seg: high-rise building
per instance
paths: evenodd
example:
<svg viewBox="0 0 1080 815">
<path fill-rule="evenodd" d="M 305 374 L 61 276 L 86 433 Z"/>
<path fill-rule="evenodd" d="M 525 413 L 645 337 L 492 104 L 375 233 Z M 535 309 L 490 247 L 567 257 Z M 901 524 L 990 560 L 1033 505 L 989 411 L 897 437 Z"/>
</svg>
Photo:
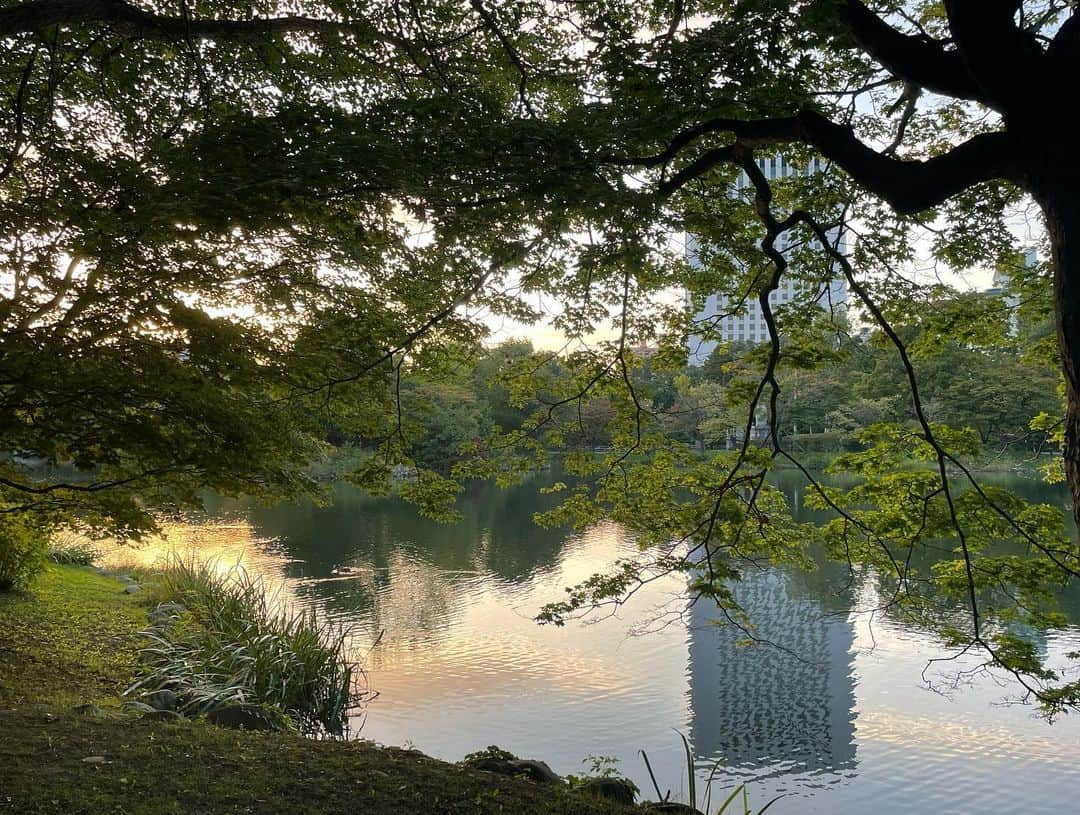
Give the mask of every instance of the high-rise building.
<svg viewBox="0 0 1080 815">
<path fill-rule="evenodd" d="M 757 344 L 770 340 L 764 316 L 756 298 L 749 298 L 741 305 L 725 294 L 715 293 L 708 296 L 703 309 L 694 316 L 695 325 L 703 330 L 689 337 L 689 360 L 691 365 L 702 365 L 712 353 L 720 342 L 747 342 Z M 790 274 L 784 276 L 777 290 L 770 294 L 769 301 L 774 306 L 809 297 L 815 300 L 822 308 L 843 310 L 847 295 L 847 283 L 838 267 L 828 283 L 820 285 L 817 291 L 807 291 L 805 282 Z M 758 158 L 757 163 L 767 179 L 774 180 L 821 170 L 821 160 L 815 157 L 807 168 L 799 169 L 781 156 L 767 158 Z M 698 264 L 698 243 L 693 235 L 687 237 L 687 256 L 692 266 Z M 837 229 L 829 233 L 841 252 L 847 251 L 843 236 Z M 791 250 L 790 236 L 785 234 L 779 237 L 777 248 L 785 253 Z M 740 192 L 751 184 L 745 173 L 740 173 L 735 189 Z"/>
<path fill-rule="evenodd" d="M 1001 299 L 1005 305 L 1007 317 L 1007 331 L 1009 336 L 1016 336 L 1019 332 L 1019 316 L 1020 298 L 1014 291 L 1010 291 L 1011 285 L 1010 275 L 1004 270 L 999 268 L 994 271 L 992 287 L 983 291 L 984 295 Z M 1024 250 L 1022 254 L 1022 262 L 1027 270 L 1031 270 L 1038 265 L 1037 251 L 1030 247 Z"/>
</svg>

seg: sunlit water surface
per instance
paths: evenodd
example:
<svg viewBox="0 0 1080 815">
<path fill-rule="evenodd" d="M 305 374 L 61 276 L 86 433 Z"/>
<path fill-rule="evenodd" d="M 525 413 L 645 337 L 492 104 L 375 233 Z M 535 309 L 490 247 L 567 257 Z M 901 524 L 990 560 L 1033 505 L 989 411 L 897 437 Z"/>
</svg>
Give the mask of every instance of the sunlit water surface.
<svg viewBox="0 0 1080 815">
<path fill-rule="evenodd" d="M 676 729 L 691 740 L 701 790 L 713 774 L 713 809 L 733 785 L 746 780 L 756 806 L 783 792 L 769 813 L 1074 813 L 1080 791 L 1080 721 L 1065 718 L 1050 727 L 1028 707 L 1004 704 L 1017 690 L 984 675 L 953 689 L 947 677 L 963 666 L 954 661 L 926 671 L 929 660 L 944 653 L 930 636 L 858 611 L 878 604 L 870 580 L 843 595 L 844 571 L 827 567 L 811 575 L 759 574 L 748 576 L 737 592 L 762 637 L 777 645 L 744 647 L 742 633 L 714 624 L 704 604 L 679 616 L 680 577 L 650 584 L 613 618 L 561 628 L 539 626 L 531 620 L 541 605 L 635 548 L 616 524 L 600 524 L 582 535 L 537 528 L 531 515 L 551 502 L 536 491 L 553 478 L 546 474 L 510 491 L 477 484 L 462 497 L 463 522 L 449 527 L 425 521 L 400 501 L 372 499 L 340 484 L 329 507 L 301 504 L 264 508 L 244 502 L 215 501 L 207 518 L 168 526 L 164 540 L 115 555 L 127 561 L 155 562 L 172 549 L 185 557 L 214 558 L 224 568 L 238 562 L 276 586 L 289 601 L 311 607 L 347 626 L 376 698 L 358 723 L 363 737 L 388 745 L 409 745 L 450 761 L 492 743 L 523 756 L 543 758 L 559 773 L 581 773 L 587 756 L 612 756 L 645 793 L 656 797 L 639 751 L 645 749 L 662 789 L 686 800 L 685 754 Z M 1043 648 L 1058 659 L 1080 648 L 1080 626 L 1046 635 Z M 1009 477 L 1009 485 L 1036 499 L 1061 504 L 1065 495 L 1032 481 Z M 797 505 L 800 484 L 793 478 L 780 482 Z M 1080 621 L 1080 596 L 1067 601 Z"/>
</svg>

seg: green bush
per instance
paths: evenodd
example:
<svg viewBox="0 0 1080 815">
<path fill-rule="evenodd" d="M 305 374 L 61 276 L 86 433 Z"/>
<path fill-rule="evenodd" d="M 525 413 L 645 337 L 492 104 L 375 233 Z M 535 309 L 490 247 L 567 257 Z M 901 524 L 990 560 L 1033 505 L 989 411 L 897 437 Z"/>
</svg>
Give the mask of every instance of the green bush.
<svg viewBox="0 0 1080 815">
<path fill-rule="evenodd" d="M 0 517 L 0 592 L 26 588 L 34 578 L 45 568 L 48 543 L 48 536 L 45 530 L 29 521 L 9 515 Z"/>
<path fill-rule="evenodd" d="M 821 433 L 805 434 L 793 434 L 785 437 L 786 444 L 791 450 L 799 452 L 823 452 L 830 453 L 851 451 L 860 449 L 859 443 L 848 433 L 840 431 L 830 431 Z"/>
<path fill-rule="evenodd" d="M 311 611 L 291 611 L 269 593 L 261 580 L 237 568 L 221 575 L 212 564 L 188 564 L 174 557 L 160 576 L 147 587 L 150 601 L 173 601 L 185 607 L 171 625 L 144 632 L 150 643 L 141 652 L 145 664 L 142 675 L 127 693 L 138 698 L 166 688 L 178 694 L 181 713 L 196 715 L 224 706 L 241 703 L 270 707 L 289 717 L 301 732 L 341 735 L 347 732 L 349 717 L 367 698 L 360 667 L 348 658 L 344 632 L 325 622 L 319 621 Z"/>
<path fill-rule="evenodd" d="M 495 745 L 491 745 L 484 749 L 470 753 L 464 756 L 460 763 L 466 766 L 473 766 L 483 761 L 490 760 L 509 761 L 518 760 L 517 756 L 510 752 L 502 749 Z"/>
</svg>

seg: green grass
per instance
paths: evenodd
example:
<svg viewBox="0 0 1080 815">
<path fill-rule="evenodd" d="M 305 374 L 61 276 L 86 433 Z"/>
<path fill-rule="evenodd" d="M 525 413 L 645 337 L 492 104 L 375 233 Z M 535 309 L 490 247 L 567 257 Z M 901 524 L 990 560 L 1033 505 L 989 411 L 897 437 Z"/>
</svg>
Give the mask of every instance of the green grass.
<svg viewBox="0 0 1080 815">
<path fill-rule="evenodd" d="M 476 771 L 423 756 L 416 752 L 377 747 L 367 742 L 314 741 L 292 734 L 247 733 L 214 728 L 194 722 L 170 725 L 130 719 L 50 718 L 43 712 L 0 712 L 0 812 L 36 814 L 121 813 L 128 815 L 159 815 L 189 813 L 284 815 L 421 815 L 428 812 L 449 815 L 612 815 L 635 812 L 569 791 Z M 106 763 L 89 765 L 81 760 L 90 756 L 104 756 Z"/>
<path fill-rule="evenodd" d="M 124 594 L 120 583 L 89 568 L 49 565 L 28 592 L 0 593 L 0 707 L 7 709 L 14 705 L 45 704 L 65 708 L 87 702 L 118 708 L 121 702 L 120 693 L 134 678 L 137 662 L 138 631 L 146 625 L 145 610 Z"/>
<path fill-rule="evenodd" d="M 681 740 L 684 751 L 684 771 L 686 778 L 688 800 L 691 807 L 708 815 L 713 815 L 712 804 L 712 786 L 721 765 L 719 761 L 713 765 L 700 800 L 698 794 L 695 763 L 689 741 L 683 733 L 676 730 Z M 785 795 L 777 795 L 755 811 L 750 806 L 750 794 L 745 782 L 735 786 L 715 811 L 715 815 L 763 815 Z M 671 794 L 670 790 L 665 794 L 661 794 L 660 787 L 646 752 L 641 749 L 640 754 L 644 762 L 659 801 L 667 801 Z"/>
<path fill-rule="evenodd" d="M 139 718 L 121 711 L 121 692 L 132 680 L 138 665 L 139 629 L 146 625 L 145 608 L 123 593 L 121 583 L 86 568 L 51 565 L 29 593 L 0 595 L 0 812 L 40 815 L 142 815 L 212 813 L 216 815 L 409 815 L 438 812 L 447 815 L 622 815 L 646 810 L 622 807 L 559 787 L 543 786 L 431 759 L 417 752 L 384 748 L 362 741 L 311 740 L 294 733 L 253 733 L 220 729 L 197 719 L 168 724 Z M 91 702 L 104 710 L 104 717 L 76 714 L 73 707 Z M 103 764 L 82 761 L 91 756 L 104 758 Z"/>
</svg>

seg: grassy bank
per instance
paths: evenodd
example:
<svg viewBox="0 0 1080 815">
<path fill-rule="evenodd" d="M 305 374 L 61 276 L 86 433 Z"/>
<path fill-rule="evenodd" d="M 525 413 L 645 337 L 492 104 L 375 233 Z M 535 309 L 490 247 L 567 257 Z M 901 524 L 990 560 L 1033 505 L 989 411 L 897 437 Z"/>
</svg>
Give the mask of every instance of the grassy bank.
<svg viewBox="0 0 1080 815">
<path fill-rule="evenodd" d="M 122 711 L 120 694 L 135 676 L 140 642 L 137 632 L 146 625 L 146 610 L 114 580 L 87 568 L 52 565 L 27 594 L 0 595 L 0 813 L 283 813 L 388 815 L 392 813 L 483 813 L 612 815 L 644 810 L 623 807 L 560 788 L 473 770 L 429 758 L 417 752 L 384 748 L 360 741 L 313 741 L 292 733 L 255 733 L 222 729 L 199 720 L 167 722 L 139 718 Z"/>
</svg>

